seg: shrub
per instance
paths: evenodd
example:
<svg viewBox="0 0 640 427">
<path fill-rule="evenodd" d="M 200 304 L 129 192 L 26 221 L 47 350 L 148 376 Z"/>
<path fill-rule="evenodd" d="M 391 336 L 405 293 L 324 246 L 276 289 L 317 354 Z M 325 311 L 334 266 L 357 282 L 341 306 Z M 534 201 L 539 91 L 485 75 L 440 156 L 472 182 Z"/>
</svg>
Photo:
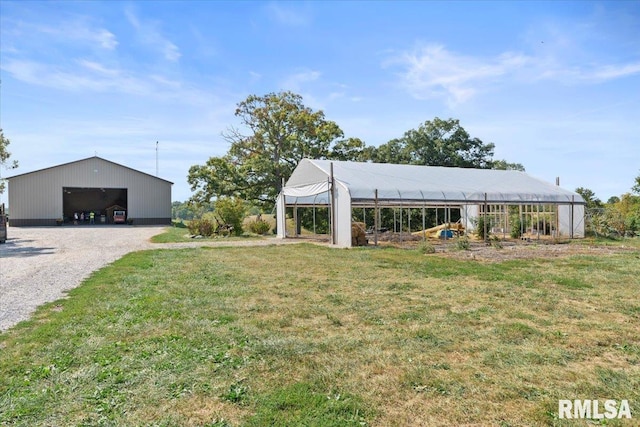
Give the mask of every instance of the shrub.
<svg viewBox="0 0 640 427">
<path fill-rule="evenodd" d="M 190 234 L 195 235 L 200 235 L 205 237 L 209 237 L 213 235 L 216 230 L 216 227 L 214 223 L 208 219 L 204 218 L 199 219 L 194 219 L 189 222 L 188 227 Z"/>
<path fill-rule="evenodd" d="M 464 235 L 466 236 L 461 236 L 457 238 L 455 244 L 455 248 L 458 250 L 469 250 L 470 248 L 470 242 L 468 236 Z"/>
<path fill-rule="evenodd" d="M 257 220 L 250 223 L 249 224 L 249 230 L 253 233 L 261 235 L 267 234 L 271 228 L 269 223 L 263 220 Z"/>
<path fill-rule="evenodd" d="M 239 198 L 231 197 L 225 197 L 223 198 L 219 198 L 215 203 L 215 213 L 222 222 L 233 227 L 233 233 L 236 235 L 241 235 L 243 231 L 243 222 L 246 210 L 245 202 Z"/>
<path fill-rule="evenodd" d="M 510 237 L 515 238 L 513 239 L 518 239 L 522 236 L 522 232 L 523 224 L 521 219 L 520 216 L 516 215 L 517 216 L 512 216 L 510 219 Z"/>
<path fill-rule="evenodd" d="M 423 241 L 418 244 L 417 250 L 421 253 L 426 254 L 431 254 L 436 252 L 435 248 L 430 242 L 426 241 Z"/>
<path fill-rule="evenodd" d="M 483 240 L 487 237 L 488 238 L 491 232 L 490 230 L 492 225 L 491 218 L 481 215 L 473 221 L 475 226 L 475 233 L 477 237 L 481 240 Z M 485 218 L 486 220 L 486 231 L 487 235 L 485 236 Z"/>
</svg>

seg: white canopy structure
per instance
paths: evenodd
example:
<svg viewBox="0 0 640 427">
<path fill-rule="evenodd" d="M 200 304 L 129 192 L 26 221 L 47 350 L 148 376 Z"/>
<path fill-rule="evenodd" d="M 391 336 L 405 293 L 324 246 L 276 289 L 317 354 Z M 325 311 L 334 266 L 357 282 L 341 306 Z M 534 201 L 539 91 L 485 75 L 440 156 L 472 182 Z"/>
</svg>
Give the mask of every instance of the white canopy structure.
<svg viewBox="0 0 640 427">
<path fill-rule="evenodd" d="M 478 213 L 478 206 L 497 205 L 554 205 L 558 207 L 559 233 L 571 237 L 584 237 L 584 199 L 578 194 L 532 177 L 523 172 L 515 171 L 407 165 L 302 159 L 277 198 L 277 221 L 278 237 L 285 238 L 285 206 L 303 206 L 322 205 L 330 207 L 331 217 L 332 243 L 341 247 L 351 247 L 351 207 L 370 207 L 399 206 L 408 207 L 447 206 L 465 208 L 462 216 L 466 222 Z"/>
</svg>

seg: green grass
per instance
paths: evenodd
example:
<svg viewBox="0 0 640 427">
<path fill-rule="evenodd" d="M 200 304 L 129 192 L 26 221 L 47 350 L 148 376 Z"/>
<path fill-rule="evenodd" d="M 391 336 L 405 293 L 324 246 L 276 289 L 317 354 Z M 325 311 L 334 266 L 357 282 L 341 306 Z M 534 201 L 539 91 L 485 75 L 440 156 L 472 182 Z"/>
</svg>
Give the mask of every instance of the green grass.
<svg viewBox="0 0 640 427">
<path fill-rule="evenodd" d="M 132 253 L 95 273 L 65 299 L 43 306 L 33 317 L 0 336 L 0 425 L 37 426 L 66 425 L 203 426 L 360 426 L 449 425 L 568 426 L 577 424 L 556 419 L 558 399 L 629 399 L 634 420 L 608 420 L 607 426 L 636 425 L 640 415 L 640 254 L 637 250 L 607 255 L 485 263 L 458 260 L 399 249 L 365 249 L 339 250 L 305 244 L 261 247 L 160 250 Z"/>
</svg>

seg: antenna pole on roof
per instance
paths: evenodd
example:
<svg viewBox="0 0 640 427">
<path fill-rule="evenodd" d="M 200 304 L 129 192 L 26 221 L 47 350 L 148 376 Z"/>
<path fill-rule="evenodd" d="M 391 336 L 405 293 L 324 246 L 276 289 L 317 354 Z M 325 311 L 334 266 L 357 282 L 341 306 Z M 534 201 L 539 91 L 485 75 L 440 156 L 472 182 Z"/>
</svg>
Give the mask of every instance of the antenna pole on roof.
<svg viewBox="0 0 640 427">
<path fill-rule="evenodd" d="M 156 177 L 158 177 L 158 146 L 158 141 L 156 141 Z"/>
</svg>

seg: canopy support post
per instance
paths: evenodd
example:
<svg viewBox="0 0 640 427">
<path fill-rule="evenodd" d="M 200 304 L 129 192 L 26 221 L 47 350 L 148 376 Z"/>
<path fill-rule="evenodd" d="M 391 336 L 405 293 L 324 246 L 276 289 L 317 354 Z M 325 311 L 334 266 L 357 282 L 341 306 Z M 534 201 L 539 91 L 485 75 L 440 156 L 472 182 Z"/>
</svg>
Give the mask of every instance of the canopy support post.
<svg viewBox="0 0 640 427">
<path fill-rule="evenodd" d="M 572 195 L 570 209 L 570 238 L 573 239 L 574 237 L 574 208 L 575 196 Z"/>
<path fill-rule="evenodd" d="M 332 245 L 336 245 L 336 223 L 335 218 L 336 214 L 335 197 L 335 187 L 334 170 L 334 166 L 332 161 L 330 164 L 330 184 L 331 206 L 331 241 Z"/>
<path fill-rule="evenodd" d="M 374 222 L 374 245 L 378 247 L 378 237 L 379 221 L 379 217 L 378 196 L 378 191 L 379 190 L 375 189 L 375 195 Z"/>
<path fill-rule="evenodd" d="M 422 231 L 423 241 L 426 241 L 426 231 L 425 233 L 426 227 L 425 208 L 425 207 L 423 204 L 422 211 Z"/>
<path fill-rule="evenodd" d="M 484 236 L 483 234 L 485 245 L 487 242 L 487 212 L 488 208 L 487 201 L 487 194 L 485 191 L 484 196 L 484 219 L 483 223 L 484 231 L 483 229 L 484 234 Z"/>
</svg>

